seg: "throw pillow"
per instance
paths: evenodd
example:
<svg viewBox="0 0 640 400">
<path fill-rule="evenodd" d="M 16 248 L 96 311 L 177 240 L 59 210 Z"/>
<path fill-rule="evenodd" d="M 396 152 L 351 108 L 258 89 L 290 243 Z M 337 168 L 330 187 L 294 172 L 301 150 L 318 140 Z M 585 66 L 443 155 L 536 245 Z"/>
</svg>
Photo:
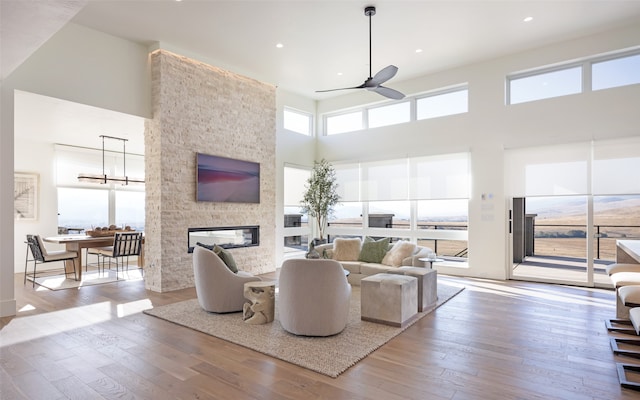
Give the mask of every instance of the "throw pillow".
<svg viewBox="0 0 640 400">
<path fill-rule="evenodd" d="M 220 257 L 220 258 L 230 270 L 234 273 L 238 273 L 238 269 L 234 259 L 231 253 L 221 247 L 217 245 L 214 245 L 214 250 L 213 248 L 214 253 Z"/>
<path fill-rule="evenodd" d="M 199 242 L 197 242 L 196 245 L 207 249 L 213 251 L 215 245 L 209 245 Z"/>
<path fill-rule="evenodd" d="M 357 261 L 360 253 L 361 244 L 361 240 L 358 238 L 336 238 L 333 242 L 333 259 L 340 261 Z"/>
<path fill-rule="evenodd" d="M 382 264 L 396 267 L 400 267 L 404 259 L 411 256 L 415 252 L 416 244 L 401 240 L 396 242 L 392 248 L 387 252 L 382 261 Z"/>
<path fill-rule="evenodd" d="M 390 240 L 390 238 L 384 238 L 377 240 L 375 240 L 367 236 L 364 241 L 358 259 L 358 261 L 373 263 L 381 263 L 387 251 Z"/>
</svg>

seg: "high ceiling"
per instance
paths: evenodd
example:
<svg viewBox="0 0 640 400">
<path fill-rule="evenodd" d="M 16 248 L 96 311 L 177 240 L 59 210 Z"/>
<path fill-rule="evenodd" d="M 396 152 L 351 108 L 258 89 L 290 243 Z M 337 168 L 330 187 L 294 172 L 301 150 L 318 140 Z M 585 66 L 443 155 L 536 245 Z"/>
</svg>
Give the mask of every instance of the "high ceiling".
<svg viewBox="0 0 640 400">
<path fill-rule="evenodd" d="M 480 0 L 402 1 L 328 1 L 324 0 L 256 1 L 152 0 L 135 1 L 75 0 L 40 0 L 30 1 L 0 0 L 2 23 L 2 78 L 6 76 L 68 21 L 149 46 L 158 44 L 162 47 L 314 99 L 319 99 L 349 93 L 341 91 L 318 95 L 315 90 L 357 86 L 369 76 L 369 20 L 364 14 L 364 6 L 375 5 L 378 13 L 372 17 L 372 73 L 390 64 L 400 67 L 397 76 L 385 84 L 392 88 L 400 82 L 431 73 L 612 29 L 616 27 L 640 23 L 640 0 L 564 1 L 484 1 Z M 17 98 L 17 106 L 38 110 L 39 119 L 29 118 L 33 113 L 17 111 L 16 125 L 24 132 L 49 132 L 47 141 L 97 147 L 97 135 L 109 127 L 131 138 L 131 152 L 144 152 L 141 128 L 141 120 L 132 119 L 127 129 L 122 122 L 128 118 L 120 114 L 74 107 L 73 103 L 22 93 Z M 84 128 L 85 135 L 74 137 L 74 133 Z"/>
<path fill-rule="evenodd" d="M 451 1 L 236 1 L 157 0 L 153 1 L 90 1 L 71 21 L 120 37 L 146 44 L 158 42 L 164 47 L 183 51 L 188 56 L 199 55 L 203 61 L 314 98 L 320 98 L 315 90 L 359 85 L 369 76 L 368 19 L 364 14 L 364 6 L 375 5 L 378 13 L 372 17 L 373 58 L 372 65 L 373 73 L 390 64 L 399 67 L 398 75 L 386 85 L 430 73 L 533 48 L 610 29 L 616 26 L 640 22 L 640 1 Z M 339 95 L 345 92 L 333 92 L 322 96 Z M 523 22 L 525 17 L 534 17 L 531 22 Z M 283 43 L 283 48 L 276 48 L 276 43 Z"/>
</svg>

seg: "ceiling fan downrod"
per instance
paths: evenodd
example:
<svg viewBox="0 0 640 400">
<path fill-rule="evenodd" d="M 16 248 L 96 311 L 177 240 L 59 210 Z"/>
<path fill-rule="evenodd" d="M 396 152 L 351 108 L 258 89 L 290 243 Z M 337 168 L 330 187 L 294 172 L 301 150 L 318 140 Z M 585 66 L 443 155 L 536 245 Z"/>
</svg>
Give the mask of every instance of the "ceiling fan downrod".
<svg viewBox="0 0 640 400">
<path fill-rule="evenodd" d="M 369 17 L 369 71 L 370 69 L 369 78 L 371 79 L 373 75 L 372 74 L 372 28 L 371 17 L 376 14 L 376 8 L 373 6 L 366 6 L 364 12 L 365 16 Z"/>
</svg>

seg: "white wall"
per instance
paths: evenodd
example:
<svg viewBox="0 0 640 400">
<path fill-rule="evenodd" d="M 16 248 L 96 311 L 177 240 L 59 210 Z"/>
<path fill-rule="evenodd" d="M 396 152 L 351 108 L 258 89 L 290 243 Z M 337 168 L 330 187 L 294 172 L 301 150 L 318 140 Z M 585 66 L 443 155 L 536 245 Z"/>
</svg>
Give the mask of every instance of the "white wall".
<svg viewBox="0 0 640 400">
<path fill-rule="evenodd" d="M 55 35 L 1 83 L 0 154 L 0 192 L 0 316 L 15 315 L 15 302 L 13 284 L 14 269 L 18 268 L 15 260 L 24 257 L 24 233 L 29 227 L 21 227 L 14 233 L 13 208 L 14 137 L 14 90 L 21 90 L 148 118 L 151 114 L 151 92 L 147 49 L 143 46 L 73 24 L 68 24 Z M 55 221 L 38 221 L 41 232 L 57 232 L 57 217 Z M 42 216 L 50 211 L 42 206 L 47 200 L 43 194 L 40 198 Z M 41 187 L 47 188 L 49 183 L 42 179 Z M 15 139 L 16 143 L 26 138 L 19 135 Z M 31 171 L 35 169 L 25 167 L 19 168 Z M 41 168 L 39 161 L 32 160 Z"/>
<path fill-rule="evenodd" d="M 640 25 L 626 28 L 551 46 L 395 84 L 390 81 L 389 86 L 409 94 L 418 93 L 467 82 L 469 86 L 469 112 L 464 114 L 319 138 L 317 157 L 335 161 L 381 159 L 471 151 L 472 165 L 472 193 L 469 206 L 469 269 L 438 267 L 439 271 L 452 274 L 503 279 L 507 277 L 507 200 L 504 193 L 503 149 L 508 148 L 544 145 L 640 135 L 640 85 L 636 85 L 509 106 L 505 105 L 505 76 L 510 73 L 627 48 L 640 46 Z M 320 101 L 317 107 L 319 114 L 380 100 L 375 94 L 364 91 L 352 95 Z"/>
<path fill-rule="evenodd" d="M 15 233 L 14 254 L 14 272 L 24 272 L 26 247 L 24 243 L 27 234 L 38 234 L 44 237 L 57 235 L 57 194 L 55 183 L 54 151 L 53 145 L 44 143 L 29 136 L 15 138 L 15 172 L 22 172 L 37 173 L 39 177 L 39 190 L 38 219 L 34 221 L 26 221 L 16 220 L 14 228 Z M 39 266 L 37 270 L 43 270 L 62 267 L 62 263 L 52 263 Z M 47 249 L 54 250 L 61 249 L 64 247 L 53 244 L 47 244 Z M 31 271 L 33 264 L 31 263 L 28 270 Z"/>
</svg>

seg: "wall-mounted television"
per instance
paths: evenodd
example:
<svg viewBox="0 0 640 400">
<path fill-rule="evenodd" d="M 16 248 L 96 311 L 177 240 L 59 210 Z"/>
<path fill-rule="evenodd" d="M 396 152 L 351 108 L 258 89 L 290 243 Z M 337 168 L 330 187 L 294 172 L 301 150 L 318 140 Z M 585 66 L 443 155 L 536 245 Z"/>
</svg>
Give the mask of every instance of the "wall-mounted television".
<svg viewBox="0 0 640 400">
<path fill-rule="evenodd" d="M 260 203 L 260 163 L 197 153 L 197 201 L 210 202 Z"/>
</svg>

